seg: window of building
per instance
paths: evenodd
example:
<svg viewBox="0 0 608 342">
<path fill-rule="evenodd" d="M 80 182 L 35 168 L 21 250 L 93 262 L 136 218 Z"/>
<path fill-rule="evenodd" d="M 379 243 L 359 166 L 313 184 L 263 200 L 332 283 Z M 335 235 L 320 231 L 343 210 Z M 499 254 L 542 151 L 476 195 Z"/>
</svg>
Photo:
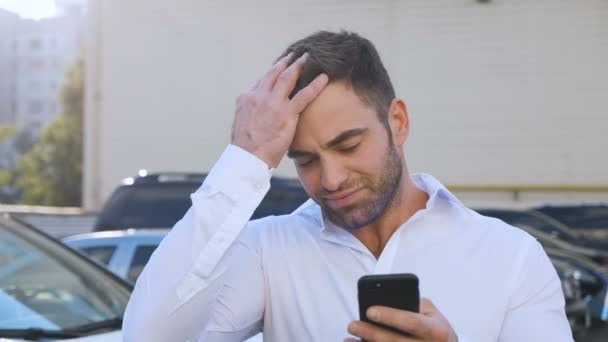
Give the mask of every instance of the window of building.
<svg viewBox="0 0 608 342">
<path fill-rule="evenodd" d="M 36 38 L 30 40 L 30 48 L 33 50 L 37 50 L 41 49 L 42 45 L 42 41 L 40 39 Z"/>
<path fill-rule="evenodd" d="M 39 100 L 31 100 L 28 105 L 28 112 L 33 115 L 36 115 L 41 113 L 43 108 L 43 102 Z"/>
<path fill-rule="evenodd" d="M 31 80 L 28 82 L 28 86 L 30 90 L 39 90 L 40 88 L 40 82 L 37 80 Z"/>
<path fill-rule="evenodd" d="M 43 69 L 44 67 L 44 61 L 40 59 L 33 59 L 31 60 L 30 61 L 30 66 L 31 68 L 36 70 Z"/>
</svg>

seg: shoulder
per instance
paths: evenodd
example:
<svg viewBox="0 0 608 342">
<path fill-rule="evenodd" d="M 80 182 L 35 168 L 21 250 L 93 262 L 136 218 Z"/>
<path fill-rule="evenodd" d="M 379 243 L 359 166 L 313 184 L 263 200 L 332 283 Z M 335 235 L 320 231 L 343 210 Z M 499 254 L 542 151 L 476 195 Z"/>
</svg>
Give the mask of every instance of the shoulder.
<svg viewBox="0 0 608 342">
<path fill-rule="evenodd" d="M 523 230 L 508 224 L 498 219 L 481 215 L 473 210 L 462 207 L 454 213 L 458 217 L 452 216 L 455 222 L 459 222 L 453 226 L 452 243 L 462 251 L 482 264 L 494 267 L 505 267 L 514 271 L 531 258 L 536 258 L 544 251 L 535 238 Z"/>
<path fill-rule="evenodd" d="M 321 229 L 321 216 L 319 206 L 310 199 L 300 207 L 290 214 L 275 216 L 270 216 L 250 221 L 241 234 L 240 240 L 248 244 L 252 243 L 257 245 L 280 242 L 285 243 L 293 240 L 304 241 L 307 239 L 315 239 L 319 236 Z"/>
<path fill-rule="evenodd" d="M 466 229 L 471 231 L 471 233 L 488 242 L 499 244 L 511 249 L 517 247 L 527 249 L 533 244 L 537 243 L 535 238 L 525 231 L 521 229 L 508 224 L 499 219 L 482 215 L 473 210 L 464 207 L 462 215 L 468 223 Z"/>
</svg>

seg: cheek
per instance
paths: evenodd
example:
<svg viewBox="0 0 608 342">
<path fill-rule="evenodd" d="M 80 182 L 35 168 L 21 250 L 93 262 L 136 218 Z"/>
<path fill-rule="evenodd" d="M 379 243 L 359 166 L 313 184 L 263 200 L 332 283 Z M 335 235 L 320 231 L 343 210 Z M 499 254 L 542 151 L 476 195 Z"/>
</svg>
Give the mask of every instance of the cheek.
<svg viewBox="0 0 608 342">
<path fill-rule="evenodd" d="M 314 168 L 297 168 L 298 176 L 302 185 L 307 193 L 312 197 L 317 193 L 319 186 L 319 181 L 318 172 L 315 171 Z"/>
</svg>

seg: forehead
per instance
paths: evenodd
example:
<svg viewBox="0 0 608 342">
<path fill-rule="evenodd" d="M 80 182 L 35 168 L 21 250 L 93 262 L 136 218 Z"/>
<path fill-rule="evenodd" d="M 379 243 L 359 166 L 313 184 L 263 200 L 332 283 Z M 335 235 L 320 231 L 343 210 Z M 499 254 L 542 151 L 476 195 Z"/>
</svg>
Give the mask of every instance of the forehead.
<svg viewBox="0 0 608 342">
<path fill-rule="evenodd" d="M 318 144 L 322 144 L 330 140 L 345 130 L 356 128 L 373 128 L 369 131 L 373 131 L 374 126 L 381 124 L 377 117 L 376 110 L 362 101 L 353 90 L 342 82 L 331 82 L 319 95 L 300 115 L 292 147 L 314 142 Z"/>
</svg>

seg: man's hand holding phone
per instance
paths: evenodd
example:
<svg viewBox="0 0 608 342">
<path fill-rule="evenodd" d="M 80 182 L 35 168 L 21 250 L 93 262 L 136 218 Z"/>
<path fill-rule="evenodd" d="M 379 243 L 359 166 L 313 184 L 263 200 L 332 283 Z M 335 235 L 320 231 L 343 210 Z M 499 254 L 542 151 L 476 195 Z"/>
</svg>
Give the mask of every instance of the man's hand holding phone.
<svg viewBox="0 0 608 342">
<path fill-rule="evenodd" d="M 431 301 L 424 298 L 420 299 L 419 292 L 419 280 L 417 275 L 405 273 L 403 274 L 383 274 L 367 275 L 360 278 L 358 282 L 358 291 L 359 311 L 361 320 L 351 322 L 348 327 L 348 333 L 358 337 L 367 342 L 396 341 L 412 341 L 457 342 L 458 338 L 448 321 L 439 311 Z M 348 337 L 345 341 L 356 341 Z"/>
<path fill-rule="evenodd" d="M 367 316 L 371 321 L 409 333 L 412 336 L 406 336 L 375 325 L 361 321 L 354 321 L 349 324 L 348 329 L 349 333 L 362 339 L 370 342 L 393 341 L 409 341 L 458 342 L 457 336 L 447 320 L 429 299 L 422 298 L 420 301 L 420 313 L 419 313 L 382 306 L 376 306 L 370 307 L 367 311 Z M 358 340 L 350 338 L 344 340 L 350 342 Z"/>
</svg>

